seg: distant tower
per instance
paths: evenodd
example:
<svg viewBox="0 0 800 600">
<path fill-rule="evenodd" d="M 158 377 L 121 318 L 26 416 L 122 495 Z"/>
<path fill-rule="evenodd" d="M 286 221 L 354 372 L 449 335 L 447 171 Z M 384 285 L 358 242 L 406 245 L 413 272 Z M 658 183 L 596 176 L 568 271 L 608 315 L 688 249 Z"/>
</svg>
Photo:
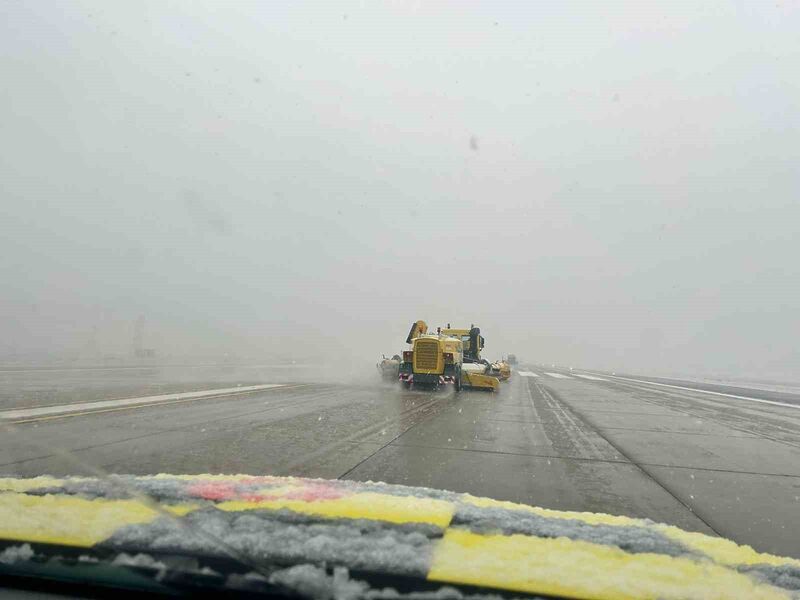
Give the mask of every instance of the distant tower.
<svg viewBox="0 0 800 600">
<path fill-rule="evenodd" d="M 146 320 L 144 315 L 139 315 L 135 322 L 133 343 L 134 347 L 134 355 L 138 358 L 149 358 L 155 356 L 155 350 L 150 348 L 143 348 L 143 341 Z"/>
<path fill-rule="evenodd" d="M 143 347 L 143 332 L 145 324 L 145 319 L 144 315 L 139 315 L 135 321 L 133 343 L 134 355 L 141 358 L 144 354 Z"/>
<path fill-rule="evenodd" d="M 98 334 L 98 326 L 94 325 L 91 330 L 85 348 L 87 356 L 94 358 L 99 354 L 98 349 L 98 344 L 97 340 Z"/>
</svg>

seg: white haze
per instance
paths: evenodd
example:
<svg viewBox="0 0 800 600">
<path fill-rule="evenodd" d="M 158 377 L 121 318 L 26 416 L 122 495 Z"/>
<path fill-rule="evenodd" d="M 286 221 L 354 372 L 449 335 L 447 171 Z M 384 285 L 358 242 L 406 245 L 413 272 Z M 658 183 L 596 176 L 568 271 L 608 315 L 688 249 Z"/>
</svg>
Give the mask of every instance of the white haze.
<svg viewBox="0 0 800 600">
<path fill-rule="evenodd" d="M 795 2 L 390 2 L 18 2 L 0 1 L 0 253 L 0 362 L 39 357 L 91 360 L 131 354 L 135 320 L 144 316 L 143 343 L 165 361 L 228 356 L 247 361 L 325 359 L 353 367 L 401 350 L 411 320 L 482 326 L 490 356 L 513 352 L 529 361 L 633 371 L 795 377 L 800 359 L 800 262 L 797 258 L 800 217 L 800 6 Z"/>
</svg>

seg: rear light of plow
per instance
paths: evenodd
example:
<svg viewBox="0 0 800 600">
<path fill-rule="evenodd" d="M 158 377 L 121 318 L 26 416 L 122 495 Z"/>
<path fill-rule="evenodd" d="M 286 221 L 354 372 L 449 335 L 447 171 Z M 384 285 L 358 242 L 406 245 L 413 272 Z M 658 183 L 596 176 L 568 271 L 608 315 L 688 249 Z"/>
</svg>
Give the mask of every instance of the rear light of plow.
<svg viewBox="0 0 800 600">
<path fill-rule="evenodd" d="M 454 358 L 453 353 L 444 353 L 444 362 L 447 364 L 451 364 L 454 362 Z"/>
</svg>

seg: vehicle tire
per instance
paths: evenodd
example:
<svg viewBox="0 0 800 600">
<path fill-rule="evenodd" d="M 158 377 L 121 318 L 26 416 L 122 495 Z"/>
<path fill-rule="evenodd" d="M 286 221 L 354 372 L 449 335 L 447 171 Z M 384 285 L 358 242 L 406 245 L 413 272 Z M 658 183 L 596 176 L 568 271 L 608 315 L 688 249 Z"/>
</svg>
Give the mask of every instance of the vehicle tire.
<svg viewBox="0 0 800 600">
<path fill-rule="evenodd" d="M 461 391 L 462 387 L 461 378 L 461 373 L 459 369 L 456 373 L 455 378 L 455 392 L 457 393 Z"/>
</svg>

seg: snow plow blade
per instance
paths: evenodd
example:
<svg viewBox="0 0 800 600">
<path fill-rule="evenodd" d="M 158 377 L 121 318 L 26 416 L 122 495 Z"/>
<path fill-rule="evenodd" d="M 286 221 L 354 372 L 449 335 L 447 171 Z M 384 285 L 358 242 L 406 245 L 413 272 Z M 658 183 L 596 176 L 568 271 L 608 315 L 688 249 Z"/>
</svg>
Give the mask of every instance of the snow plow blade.
<svg viewBox="0 0 800 600">
<path fill-rule="evenodd" d="M 466 372 L 462 372 L 462 385 L 466 387 L 478 389 L 483 389 L 494 392 L 498 391 L 500 387 L 500 382 L 498 378 L 493 376 L 482 374 Z"/>
</svg>

